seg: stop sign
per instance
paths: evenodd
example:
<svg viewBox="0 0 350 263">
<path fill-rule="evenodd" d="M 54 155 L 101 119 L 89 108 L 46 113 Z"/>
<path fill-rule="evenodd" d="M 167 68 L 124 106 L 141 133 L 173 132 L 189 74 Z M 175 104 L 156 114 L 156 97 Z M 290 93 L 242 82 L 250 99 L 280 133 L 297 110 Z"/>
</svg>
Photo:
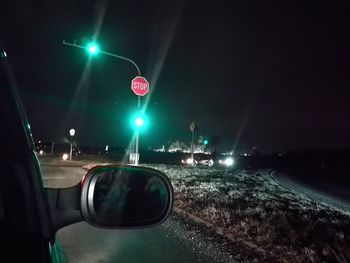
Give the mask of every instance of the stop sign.
<svg viewBox="0 0 350 263">
<path fill-rule="evenodd" d="M 135 77 L 131 82 L 131 88 L 136 95 L 141 96 L 145 96 L 149 91 L 149 84 L 147 80 L 143 77 L 137 76 L 139 77 Z"/>
</svg>

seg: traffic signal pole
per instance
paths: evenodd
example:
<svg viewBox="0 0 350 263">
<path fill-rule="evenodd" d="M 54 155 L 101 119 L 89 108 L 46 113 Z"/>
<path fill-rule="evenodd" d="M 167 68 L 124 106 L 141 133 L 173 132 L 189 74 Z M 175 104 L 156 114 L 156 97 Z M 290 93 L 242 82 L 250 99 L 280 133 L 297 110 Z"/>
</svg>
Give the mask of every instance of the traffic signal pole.
<svg viewBox="0 0 350 263">
<path fill-rule="evenodd" d="M 190 126 L 190 129 L 192 133 L 191 149 L 191 157 L 193 165 L 195 163 L 194 160 L 194 137 L 196 129 L 196 127 L 195 122 L 192 122 Z"/>
<path fill-rule="evenodd" d="M 139 76 L 141 76 L 141 73 L 139 68 L 137 64 L 132 60 L 128 58 L 118 55 L 104 51 L 100 50 L 97 52 L 103 54 L 107 55 L 120 59 L 127 61 L 134 65 L 137 70 Z M 75 43 L 70 43 L 64 40 L 63 39 L 63 44 L 66 45 L 75 47 L 83 49 L 87 49 L 86 48 L 85 46 L 78 45 Z"/>
<path fill-rule="evenodd" d="M 194 165 L 194 129 L 192 132 L 191 150 L 191 158 Z"/>
<path fill-rule="evenodd" d="M 136 129 L 135 142 L 135 159 L 134 164 L 137 165 L 139 164 L 139 128 Z M 140 109 L 141 99 L 139 95 L 138 98 L 138 110 Z"/>
<path fill-rule="evenodd" d="M 127 61 L 135 66 L 136 70 L 137 70 L 138 76 L 141 76 L 141 72 L 137 64 L 132 60 L 128 58 L 118 55 L 100 50 L 97 51 L 96 47 L 93 53 L 99 53 L 103 54 Z M 135 156 L 134 164 L 137 165 L 139 164 L 139 131 L 137 128 L 135 138 Z M 75 47 L 80 48 L 86 50 L 86 48 L 85 46 L 77 45 L 75 42 L 71 43 L 64 40 L 63 39 L 63 44 L 66 45 Z M 141 100 L 140 96 L 138 96 L 138 110 L 140 110 Z"/>
</svg>

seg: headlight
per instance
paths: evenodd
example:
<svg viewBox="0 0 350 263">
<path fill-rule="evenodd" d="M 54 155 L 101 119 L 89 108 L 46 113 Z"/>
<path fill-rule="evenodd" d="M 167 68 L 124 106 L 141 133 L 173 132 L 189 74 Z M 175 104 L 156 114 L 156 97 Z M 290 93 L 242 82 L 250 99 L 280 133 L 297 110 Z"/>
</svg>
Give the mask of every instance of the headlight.
<svg viewBox="0 0 350 263">
<path fill-rule="evenodd" d="M 64 155 L 63 153 L 62 159 L 64 160 L 68 160 L 69 156 L 69 155 L 65 153 Z"/>
<path fill-rule="evenodd" d="M 234 163 L 234 159 L 230 157 L 228 158 L 226 158 L 224 162 L 225 165 L 228 166 L 232 166 Z"/>
<path fill-rule="evenodd" d="M 193 159 L 192 158 L 188 158 L 186 161 L 187 164 L 193 164 Z"/>
</svg>

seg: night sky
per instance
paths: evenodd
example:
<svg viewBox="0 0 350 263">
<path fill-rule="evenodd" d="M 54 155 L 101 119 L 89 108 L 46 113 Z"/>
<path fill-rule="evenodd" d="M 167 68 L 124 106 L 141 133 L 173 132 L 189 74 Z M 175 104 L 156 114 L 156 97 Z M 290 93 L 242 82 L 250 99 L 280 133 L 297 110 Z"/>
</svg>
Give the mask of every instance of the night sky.
<svg viewBox="0 0 350 263">
<path fill-rule="evenodd" d="M 199 128 L 199 134 L 207 137 L 223 136 L 223 149 L 249 150 L 255 146 L 262 152 L 297 150 L 312 148 L 350 148 L 350 120 L 350 11 L 346 1 L 118 1 L 44 1 L 33 4 L 26 0 L 21 3 L 14 1 L 11 6 L 2 5 L 0 20 L 0 35 L 14 71 L 35 139 L 61 141 L 70 128 L 76 128 L 76 141 L 82 145 L 115 145 L 126 147 L 132 135 L 128 117 L 136 110 L 137 98 L 130 89 L 130 82 L 137 74 L 136 69 L 127 62 L 100 54 L 91 58 L 84 50 L 63 45 L 63 39 L 83 45 L 95 37 L 103 50 L 133 59 L 151 84 L 151 93 L 141 100 L 144 106 L 147 102 L 147 112 L 150 118 L 150 126 L 141 135 L 141 147 L 159 147 L 177 139 L 189 143 L 191 139 L 190 124 L 195 120 Z"/>
</svg>

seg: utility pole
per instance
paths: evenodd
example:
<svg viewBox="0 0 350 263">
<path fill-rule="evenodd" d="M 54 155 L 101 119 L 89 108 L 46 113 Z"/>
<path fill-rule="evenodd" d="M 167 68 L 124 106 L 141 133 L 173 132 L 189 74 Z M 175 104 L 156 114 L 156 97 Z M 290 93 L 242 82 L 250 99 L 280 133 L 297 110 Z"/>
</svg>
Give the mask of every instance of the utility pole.
<svg viewBox="0 0 350 263">
<path fill-rule="evenodd" d="M 190 129 L 192 133 L 191 148 L 191 156 L 192 162 L 194 165 L 194 135 L 196 128 L 195 122 L 192 122 L 190 126 Z"/>
</svg>

